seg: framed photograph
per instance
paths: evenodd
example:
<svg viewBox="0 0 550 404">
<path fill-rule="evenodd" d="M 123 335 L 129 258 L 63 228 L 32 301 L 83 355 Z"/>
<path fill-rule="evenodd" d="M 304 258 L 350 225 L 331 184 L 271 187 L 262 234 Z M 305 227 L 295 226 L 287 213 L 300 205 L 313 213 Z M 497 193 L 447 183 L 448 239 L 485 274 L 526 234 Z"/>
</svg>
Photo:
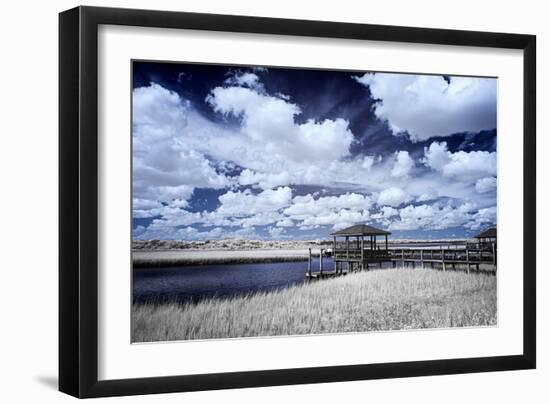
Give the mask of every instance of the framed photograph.
<svg viewBox="0 0 550 404">
<path fill-rule="evenodd" d="M 535 76 L 536 38 L 526 35 L 157 11 L 79 7 L 59 14 L 60 140 L 59 390 L 81 398 L 509 370 L 532 369 L 536 363 Z"/>
</svg>

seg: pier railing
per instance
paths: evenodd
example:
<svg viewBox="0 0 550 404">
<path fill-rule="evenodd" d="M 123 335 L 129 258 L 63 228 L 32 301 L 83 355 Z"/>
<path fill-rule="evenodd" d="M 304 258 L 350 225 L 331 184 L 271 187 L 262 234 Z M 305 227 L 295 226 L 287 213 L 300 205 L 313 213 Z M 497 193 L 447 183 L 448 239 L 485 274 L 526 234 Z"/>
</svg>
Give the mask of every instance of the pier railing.
<svg viewBox="0 0 550 404">
<path fill-rule="evenodd" d="M 450 249 L 438 248 L 440 249 L 410 248 L 402 248 L 400 249 L 393 249 L 389 250 L 390 256 L 392 260 L 419 261 L 448 261 L 446 262 L 494 263 L 495 259 L 495 255 L 492 250 L 476 248 Z"/>
<path fill-rule="evenodd" d="M 385 250 L 379 250 L 363 249 L 363 255 L 360 249 L 337 249 L 333 251 L 333 258 L 336 260 L 361 260 L 362 257 L 365 260 L 380 259 L 389 258 L 389 252 Z"/>
<path fill-rule="evenodd" d="M 390 250 L 390 258 L 395 267 L 396 262 L 418 264 L 423 265 L 427 264 L 432 266 L 439 263 L 444 271 L 449 264 L 453 269 L 457 266 L 463 266 L 469 272 L 472 265 L 478 270 L 482 264 L 492 265 L 496 272 L 497 256 L 495 244 L 485 245 L 468 245 L 456 246 L 452 248 L 442 246 L 438 248 L 396 248 Z"/>
</svg>

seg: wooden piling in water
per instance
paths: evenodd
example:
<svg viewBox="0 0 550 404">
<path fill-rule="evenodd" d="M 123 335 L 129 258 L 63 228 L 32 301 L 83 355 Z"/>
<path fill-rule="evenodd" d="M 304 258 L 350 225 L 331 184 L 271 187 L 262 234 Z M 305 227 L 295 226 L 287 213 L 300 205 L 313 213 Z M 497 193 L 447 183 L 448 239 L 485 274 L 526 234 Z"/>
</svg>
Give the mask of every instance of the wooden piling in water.
<svg viewBox="0 0 550 404">
<path fill-rule="evenodd" d="M 320 265 L 319 263 L 320 275 L 322 278 L 323 274 L 323 250 L 321 247 L 320 252 Z"/>
<path fill-rule="evenodd" d="M 309 248 L 308 251 L 309 252 L 308 257 L 308 267 L 307 269 L 308 275 L 311 279 L 312 271 L 312 255 L 311 248 Z"/>
</svg>

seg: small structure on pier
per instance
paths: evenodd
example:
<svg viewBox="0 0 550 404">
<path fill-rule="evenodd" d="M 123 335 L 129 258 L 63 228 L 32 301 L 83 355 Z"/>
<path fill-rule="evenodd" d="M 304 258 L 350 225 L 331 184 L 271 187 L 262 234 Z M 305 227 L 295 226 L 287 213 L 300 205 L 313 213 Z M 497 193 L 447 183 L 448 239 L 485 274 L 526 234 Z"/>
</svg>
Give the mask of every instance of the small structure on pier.
<svg viewBox="0 0 550 404">
<path fill-rule="evenodd" d="M 328 271 L 324 269 L 323 260 L 324 253 L 326 249 L 321 248 L 319 254 L 319 272 L 312 272 L 312 252 L 309 248 L 308 268 L 305 277 L 310 279 L 314 278 L 318 279 L 335 276 L 344 275 L 350 272 L 367 269 L 369 264 L 380 264 L 386 261 L 391 261 L 391 257 L 388 249 L 388 236 L 392 233 L 363 224 L 361 225 L 355 225 L 330 234 L 333 236 L 334 243 L 331 253 L 333 259 L 334 269 Z M 377 236 L 384 236 L 384 243 L 381 249 L 377 242 Z"/>
<path fill-rule="evenodd" d="M 344 262 L 348 271 L 367 269 L 370 263 L 380 264 L 385 261 L 390 261 L 388 249 L 388 236 L 392 233 L 364 224 L 356 225 L 331 233 L 334 241 L 333 248 L 333 253 L 334 269 L 336 273 L 342 273 Z M 381 249 L 376 240 L 378 235 L 384 237 L 384 243 Z"/>
<path fill-rule="evenodd" d="M 478 240 L 479 245 L 480 244 L 484 244 L 489 245 L 493 243 L 496 244 L 497 242 L 497 230 L 494 226 L 493 228 L 489 228 L 474 237 Z"/>
</svg>

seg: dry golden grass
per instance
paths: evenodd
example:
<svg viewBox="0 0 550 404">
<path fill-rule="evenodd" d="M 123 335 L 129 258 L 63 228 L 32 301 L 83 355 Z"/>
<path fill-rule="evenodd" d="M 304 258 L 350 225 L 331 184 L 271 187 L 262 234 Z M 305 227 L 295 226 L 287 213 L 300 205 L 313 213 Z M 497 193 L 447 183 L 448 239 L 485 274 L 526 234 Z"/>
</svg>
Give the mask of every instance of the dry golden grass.
<svg viewBox="0 0 550 404">
<path fill-rule="evenodd" d="M 491 275 L 421 269 L 390 269 L 358 273 L 332 279 L 314 282 L 274 292 L 260 293 L 229 299 L 211 299 L 195 304 L 134 305 L 132 312 L 132 338 L 134 342 L 265 336 L 354 332 L 369 331 L 495 325 L 497 316 L 496 291 L 496 277 Z"/>
</svg>

